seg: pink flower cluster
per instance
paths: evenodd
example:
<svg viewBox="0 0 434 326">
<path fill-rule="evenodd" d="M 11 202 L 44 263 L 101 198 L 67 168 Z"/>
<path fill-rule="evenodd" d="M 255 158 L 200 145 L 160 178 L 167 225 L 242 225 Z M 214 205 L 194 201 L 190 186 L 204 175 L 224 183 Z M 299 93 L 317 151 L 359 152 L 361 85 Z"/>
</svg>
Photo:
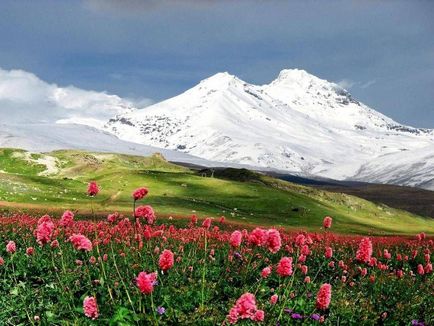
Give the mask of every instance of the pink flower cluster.
<svg viewBox="0 0 434 326">
<path fill-rule="evenodd" d="M 140 272 L 137 277 L 136 279 L 136 283 L 141 293 L 146 294 L 150 294 L 153 292 L 155 283 L 156 283 L 157 277 L 157 273 L 150 273 Z"/>
<path fill-rule="evenodd" d="M 330 228 L 332 224 L 332 217 L 328 216 L 326 216 L 323 221 L 323 227 L 326 229 Z"/>
<path fill-rule="evenodd" d="M 332 288 L 330 284 L 326 283 L 320 287 L 320 288 L 317 295 L 316 303 L 316 307 L 321 310 L 325 310 L 329 307 L 331 300 L 331 290 Z"/>
<path fill-rule="evenodd" d="M 92 297 L 88 296 L 84 299 L 83 304 L 84 315 L 94 320 L 98 318 L 99 315 L 97 302 L 95 297 Z"/>
<path fill-rule="evenodd" d="M 372 256 L 373 250 L 372 241 L 368 238 L 366 237 L 361 240 L 358 249 L 356 253 L 356 258 L 359 262 L 368 263 L 370 262 Z"/>
<path fill-rule="evenodd" d="M 281 238 L 280 234 L 278 230 L 274 229 L 265 230 L 260 228 L 255 228 L 249 235 L 248 240 L 250 244 L 258 246 L 266 246 L 271 253 L 276 253 L 280 250 L 281 246 Z"/>
<path fill-rule="evenodd" d="M 97 195 L 99 193 L 100 189 L 98 185 L 95 181 L 91 181 L 88 185 L 88 187 L 87 192 L 89 196 L 93 197 Z"/>
<path fill-rule="evenodd" d="M 76 250 L 92 251 L 92 242 L 85 236 L 81 234 L 74 234 L 69 237 L 69 240 L 73 245 Z"/>
<path fill-rule="evenodd" d="M 36 236 L 37 242 L 41 245 L 47 244 L 51 239 L 53 232 L 55 228 L 54 224 L 51 219 L 48 215 L 44 215 L 39 219 L 38 224 L 36 231 Z"/>
<path fill-rule="evenodd" d="M 230 324 L 235 324 L 240 319 L 249 319 L 253 321 L 260 322 L 264 321 L 264 315 L 265 315 L 263 310 L 257 310 L 256 299 L 254 295 L 250 293 L 244 293 L 236 302 L 234 306 L 231 308 L 227 317 Z"/>
<path fill-rule="evenodd" d="M 74 213 L 69 210 L 66 210 L 63 214 L 59 222 L 59 225 L 63 227 L 72 227 L 73 225 Z"/>
<path fill-rule="evenodd" d="M 166 271 L 173 267 L 174 263 L 174 255 L 172 251 L 165 249 L 161 254 L 159 258 L 159 267 L 164 271 Z"/>
<path fill-rule="evenodd" d="M 148 193 L 149 192 L 147 188 L 143 187 L 137 189 L 133 192 L 132 196 L 134 200 L 135 201 L 143 199 Z"/>
<path fill-rule="evenodd" d="M 155 213 L 153 209 L 150 205 L 143 205 L 145 206 L 140 206 L 135 209 L 135 217 L 138 218 L 143 218 L 146 220 L 147 224 L 152 225 L 155 221 L 156 218 Z"/>
<path fill-rule="evenodd" d="M 279 262 L 276 271 L 278 275 L 282 277 L 286 277 L 292 275 L 293 271 L 293 265 L 292 267 L 293 262 L 293 258 L 291 257 L 283 257 Z"/>
</svg>

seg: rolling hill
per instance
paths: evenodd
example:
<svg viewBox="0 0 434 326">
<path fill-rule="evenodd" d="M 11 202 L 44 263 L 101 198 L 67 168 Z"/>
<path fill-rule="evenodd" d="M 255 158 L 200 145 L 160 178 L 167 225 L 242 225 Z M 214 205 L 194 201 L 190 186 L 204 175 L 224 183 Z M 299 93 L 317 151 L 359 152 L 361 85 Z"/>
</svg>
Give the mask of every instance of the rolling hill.
<svg viewBox="0 0 434 326">
<path fill-rule="evenodd" d="M 18 209 L 59 214 L 63 210 L 69 208 L 77 211 L 77 215 L 90 216 L 93 209 L 107 213 L 115 211 L 127 213 L 131 210 L 131 192 L 138 186 L 149 186 L 150 192 L 146 202 L 152 205 L 161 217 L 186 217 L 194 213 L 200 216 L 225 216 L 228 220 L 249 225 L 269 225 L 316 230 L 321 226 L 323 217 L 327 215 L 333 216 L 336 222 L 334 230 L 345 233 L 412 234 L 423 231 L 434 234 L 434 220 L 420 217 L 410 213 L 374 203 L 349 195 L 334 193 L 295 184 L 243 169 L 227 169 L 221 174 L 217 173 L 214 177 L 168 162 L 159 154 L 148 157 L 69 150 L 44 153 L 34 153 L 13 149 L 0 149 L 0 204 L 3 210 L 14 212 Z M 95 200 L 87 197 L 85 191 L 87 183 L 91 180 L 95 180 L 103 187 L 101 192 Z"/>
</svg>

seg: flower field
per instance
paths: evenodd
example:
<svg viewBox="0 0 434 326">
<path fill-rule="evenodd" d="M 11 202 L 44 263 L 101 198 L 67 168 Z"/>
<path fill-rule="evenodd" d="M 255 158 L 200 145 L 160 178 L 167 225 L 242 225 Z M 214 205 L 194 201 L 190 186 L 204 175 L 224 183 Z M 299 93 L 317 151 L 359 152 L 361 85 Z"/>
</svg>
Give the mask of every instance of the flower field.
<svg viewBox="0 0 434 326">
<path fill-rule="evenodd" d="M 58 217 L 48 216 L 11 215 L 0 218 L 0 324 L 5 325 L 149 325 L 172 325 L 181 324 L 204 325 L 268 325 L 309 324 L 344 325 L 352 324 L 375 325 L 429 325 L 434 323 L 434 281 L 430 256 L 434 246 L 433 240 L 421 233 L 412 237 L 347 236 L 333 233 L 334 222 L 331 217 L 324 217 L 323 227 L 316 232 L 288 232 L 283 229 L 263 228 L 244 229 L 242 225 L 231 224 L 222 217 L 213 218 L 192 216 L 184 220 L 159 219 L 150 205 L 140 205 L 148 193 L 147 188 L 139 188 L 132 195 L 132 212 L 130 216 L 115 213 L 108 215 L 105 220 L 78 220 L 70 210 Z M 99 189 L 97 183 L 89 183 L 88 196 L 98 196 Z"/>
</svg>

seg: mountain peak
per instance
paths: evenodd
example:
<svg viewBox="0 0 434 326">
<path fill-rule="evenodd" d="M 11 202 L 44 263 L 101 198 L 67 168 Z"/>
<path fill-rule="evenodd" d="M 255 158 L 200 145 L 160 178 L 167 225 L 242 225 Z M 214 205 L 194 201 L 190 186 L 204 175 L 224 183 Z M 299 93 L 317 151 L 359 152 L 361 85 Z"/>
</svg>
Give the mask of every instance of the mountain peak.
<svg viewBox="0 0 434 326">
<path fill-rule="evenodd" d="M 313 82 L 311 81 L 320 81 L 322 80 L 302 69 L 285 69 L 281 70 L 278 76 L 271 84 L 295 84 L 307 86 Z"/>
<path fill-rule="evenodd" d="M 231 86 L 235 86 L 239 84 L 245 84 L 245 82 L 241 80 L 237 77 L 227 72 L 219 72 L 201 81 L 199 84 L 202 88 L 204 86 L 213 89 L 226 89 Z"/>
</svg>

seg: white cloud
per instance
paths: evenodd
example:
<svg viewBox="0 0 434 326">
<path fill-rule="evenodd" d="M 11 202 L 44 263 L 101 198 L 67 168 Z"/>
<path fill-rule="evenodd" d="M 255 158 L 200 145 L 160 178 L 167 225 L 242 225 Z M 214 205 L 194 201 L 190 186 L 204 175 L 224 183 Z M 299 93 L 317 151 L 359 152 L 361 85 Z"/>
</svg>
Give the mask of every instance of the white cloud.
<svg viewBox="0 0 434 326">
<path fill-rule="evenodd" d="M 374 80 L 370 80 L 366 82 L 361 85 L 359 86 L 364 89 L 369 87 L 375 84 L 377 82 L 374 78 Z"/>
<path fill-rule="evenodd" d="M 142 107 L 148 105 L 153 101 L 144 98 L 137 100 L 121 98 L 115 95 L 111 95 L 104 92 L 88 91 L 72 86 L 62 87 L 47 83 L 31 73 L 20 70 L 4 70 L 0 68 L 0 118 L 3 122 L 20 123 L 80 123 L 98 127 L 102 126 L 109 119 L 116 115 L 133 109 L 138 106 Z"/>
<path fill-rule="evenodd" d="M 349 79 L 344 79 L 340 81 L 337 84 L 341 87 L 348 90 L 349 89 L 351 89 L 354 85 L 358 84 L 357 83 Z"/>
</svg>

